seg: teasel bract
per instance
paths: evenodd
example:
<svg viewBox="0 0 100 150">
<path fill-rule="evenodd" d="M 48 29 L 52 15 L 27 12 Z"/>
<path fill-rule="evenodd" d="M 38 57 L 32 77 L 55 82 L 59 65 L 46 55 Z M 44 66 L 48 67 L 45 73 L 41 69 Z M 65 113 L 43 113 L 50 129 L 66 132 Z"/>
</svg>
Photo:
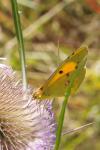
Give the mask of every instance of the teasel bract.
<svg viewBox="0 0 100 150">
<path fill-rule="evenodd" d="M 23 87 L 22 82 L 18 80 L 17 74 L 11 69 L 12 68 L 5 65 L 1 64 L 0 65 L 0 150 L 52 150 L 54 146 L 55 140 L 55 136 L 56 126 L 54 118 L 54 115 L 52 111 L 52 102 L 48 100 L 38 103 L 37 100 L 33 99 L 32 96 L 32 89 L 28 87 L 27 91 L 23 91 Z"/>
</svg>

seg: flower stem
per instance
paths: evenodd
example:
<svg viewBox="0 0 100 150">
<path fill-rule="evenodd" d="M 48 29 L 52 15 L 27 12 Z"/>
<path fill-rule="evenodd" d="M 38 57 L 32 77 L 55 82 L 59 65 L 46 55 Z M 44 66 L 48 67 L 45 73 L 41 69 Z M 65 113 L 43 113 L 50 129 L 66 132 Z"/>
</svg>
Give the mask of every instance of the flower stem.
<svg viewBox="0 0 100 150">
<path fill-rule="evenodd" d="M 20 18 L 18 11 L 18 7 L 17 2 L 16 0 L 11 0 L 12 10 L 14 22 L 16 33 L 17 38 L 19 47 L 19 52 L 21 65 L 22 75 L 23 83 L 23 87 L 25 91 L 27 88 L 27 79 L 26 74 L 25 59 L 25 52 L 24 54 L 25 51 L 24 46 L 24 42 L 22 32 Z"/>
<path fill-rule="evenodd" d="M 79 65 L 79 66 L 75 72 L 73 74 L 69 85 L 67 89 L 66 90 L 65 96 L 64 99 L 61 110 L 58 122 L 58 127 L 56 135 L 56 141 L 54 150 L 58 150 L 60 145 L 61 138 L 63 125 L 65 112 L 66 106 L 68 102 L 68 99 L 71 94 L 71 90 L 73 86 L 75 80 L 79 73 L 81 73 L 81 71 L 83 68 L 86 62 L 86 59 L 84 59 Z"/>
</svg>

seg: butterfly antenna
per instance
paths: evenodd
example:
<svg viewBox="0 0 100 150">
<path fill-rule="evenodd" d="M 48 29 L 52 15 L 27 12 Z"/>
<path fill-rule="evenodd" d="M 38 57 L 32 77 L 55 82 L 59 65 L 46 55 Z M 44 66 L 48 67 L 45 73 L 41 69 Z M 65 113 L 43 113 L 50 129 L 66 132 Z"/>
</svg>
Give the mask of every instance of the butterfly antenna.
<svg viewBox="0 0 100 150">
<path fill-rule="evenodd" d="M 57 61 L 57 66 L 59 66 L 60 62 L 60 52 L 59 45 L 59 41 L 58 39 L 57 46 L 58 51 L 57 56 L 58 54 Z"/>
</svg>

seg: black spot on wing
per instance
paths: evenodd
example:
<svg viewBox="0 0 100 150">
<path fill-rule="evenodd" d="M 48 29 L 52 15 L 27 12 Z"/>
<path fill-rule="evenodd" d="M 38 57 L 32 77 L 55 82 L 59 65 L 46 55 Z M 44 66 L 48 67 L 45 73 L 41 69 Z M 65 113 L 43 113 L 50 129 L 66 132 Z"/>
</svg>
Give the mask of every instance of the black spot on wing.
<svg viewBox="0 0 100 150">
<path fill-rule="evenodd" d="M 60 69 L 59 74 L 62 74 L 63 72 L 63 70 L 61 70 Z"/>
<path fill-rule="evenodd" d="M 40 87 L 41 92 L 43 89 L 43 85 L 42 87 Z"/>
<path fill-rule="evenodd" d="M 78 65 L 76 65 L 75 68 L 76 70 L 78 67 Z"/>
<path fill-rule="evenodd" d="M 70 74 L 68 73 L 66 75 L 68 78 Z"/>
</svg>

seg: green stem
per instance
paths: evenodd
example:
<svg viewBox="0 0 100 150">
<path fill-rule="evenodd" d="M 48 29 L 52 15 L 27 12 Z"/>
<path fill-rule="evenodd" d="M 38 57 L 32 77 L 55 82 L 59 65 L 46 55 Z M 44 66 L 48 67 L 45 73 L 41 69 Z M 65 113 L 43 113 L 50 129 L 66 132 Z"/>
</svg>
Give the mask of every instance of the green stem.
<svg viewBox="0 0 100 150">
<path fill-rule="evenodd" d="M 56 135 L 56 141 L 54 150 L 58 150 L 60 145 L 61 138 L 63 125 L 64 119 L 65 111 L 68 101 L 68 99 L 71 94 L 71 90 L 73 86 L 75 80 L 78 75 L 83 68 L 86 62 L 86 59 L 83 59 L 85 60 L 81 62 L 78 68 L 73 74 L 72 78 L 68 87 L 66 90 L 66 91 L 64 99 L 62 106 L 62 107 L 59 118 L 58 123 L 58 127 Z"/>
<path fill-rule="evenodd" d="M 27 88 L 27 79 L 26 74 L 25 59 L 25 52 L 24 54 L 25 51 L 24 46 L 24 42 L 22 32 L 20 18 L 18 11 L 18 7 L 17 2 L 16 0 L 11 0 L 12 8 L 14 22 L 16 31 L 16 34 L 18 42 L 19 48 L 19 52 L 21 64 L 22 75 L 23 83 L 23 87 L 25 91 Z"/>
<path fill-rule="evenodd" d="M 62 108 L 60 114 L 58 123 L 58 127 L 56 135 L 56 140 L 55 149 L 53 150 L 58 150 L 60 145 L 61 138 L 62 130 L 64 119 L 65 111 L 68 100 L 68 99 L 70 95 L 71 90 L 69 87 L 65 95 L 65 96 L 62 106 Z"/>
</svg>

